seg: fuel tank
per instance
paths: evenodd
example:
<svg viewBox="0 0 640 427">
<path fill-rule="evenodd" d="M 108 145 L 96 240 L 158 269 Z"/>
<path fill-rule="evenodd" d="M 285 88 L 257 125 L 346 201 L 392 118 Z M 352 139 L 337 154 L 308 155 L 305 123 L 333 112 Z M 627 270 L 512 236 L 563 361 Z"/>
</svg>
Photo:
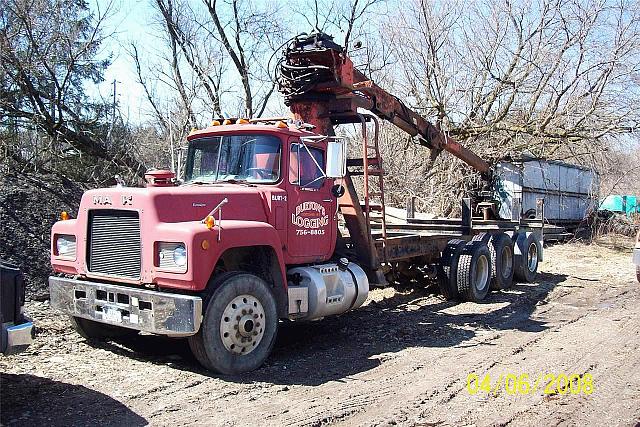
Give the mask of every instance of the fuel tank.
<svg viewBox="0 0 640 427">
<path fill-rule="evenodd" d="M 340 263 L 331 263 L 292 268 L 286 273 L 289 279 L 289 314 L 292 319 L 314 320 L 328 316 L 340 314 L 360 307 L 367 299 L 369 288 L 368 279 L 363 269 L 356 264 L 342 259 Z"/>
</svg>

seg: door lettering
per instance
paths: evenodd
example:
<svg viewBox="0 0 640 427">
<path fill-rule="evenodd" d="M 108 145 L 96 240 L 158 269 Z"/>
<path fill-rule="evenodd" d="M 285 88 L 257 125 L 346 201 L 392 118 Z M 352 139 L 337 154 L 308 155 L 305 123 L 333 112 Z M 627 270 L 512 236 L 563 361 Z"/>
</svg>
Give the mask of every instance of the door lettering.
<svg viewBox="0 0 640 427">
<path fill-rule="evenodd" d="M 318 229 L 328 225 L 329 219 L 324 206 L 319 203 L 311 201 L 301 203 L 295 208 L 295 212 L 291 214 L 291 220 L 293 225 L 306 229 Z"/>
</svg>

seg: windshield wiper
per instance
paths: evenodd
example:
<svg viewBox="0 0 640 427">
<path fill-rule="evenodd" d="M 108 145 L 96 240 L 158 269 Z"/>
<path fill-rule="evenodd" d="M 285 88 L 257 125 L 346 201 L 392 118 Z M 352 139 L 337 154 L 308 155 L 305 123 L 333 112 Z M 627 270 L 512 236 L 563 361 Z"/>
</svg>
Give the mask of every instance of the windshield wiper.
<svg viewBox="0 0 640 427">
<path fill-rule="evenodd" d="M 230 179 L 229 179 L 217 181 L 218 182 L 230 183 L 235 184 L 249 184 L 247 180 L 245 179 L 232 178 Z"/>
<path fill-rule="evenodd" d="M 193 180 L 186 182 L 185 185 L 198 185 L 211 184 L 215 183 L 213 181 L 197 180 Z"/>
</svg>

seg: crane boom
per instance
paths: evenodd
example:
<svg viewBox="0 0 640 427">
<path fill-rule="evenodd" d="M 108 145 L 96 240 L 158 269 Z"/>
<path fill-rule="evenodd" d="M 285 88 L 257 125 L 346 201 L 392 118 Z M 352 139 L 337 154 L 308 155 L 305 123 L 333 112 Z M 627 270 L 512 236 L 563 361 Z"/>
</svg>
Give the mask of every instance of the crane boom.
<svg viewBox="0 0 640 427">
<path fill-rule="evenodd" d="M 382 160 L 379 152 L 377 117 L 387 120 L 416 139 L 419 144 L 430 149 L 430 160 L 435 159 L 442 150 L 448 151 L 480 172 L 485 179 L 490 175 L 490 165 L 474 153 L 459 144 L 439 128 L 408 107 L 404 102 L 377 85 L 356 68 L 344 49 L 333 41 L 332 37 L 322 33 L 297 36 L 286 49 L 278 65 L 278 87 L 295 118 L 315 126 L 314 132 L 329 136 L 335 135 L 334 125 L 348 123 L 361 124 L 363 137 L 362 158 L 349 159 L 346 166 L 361 167 L 362 171 L 348 171 L 342 181 L 344 193 L 339 199 L 339 208 L 344 218 L 352 244 L 358 248 L 357 257 L 372 283 L 386 283 L 379 266 L 387 260 L 386 246 L 387 242 Z M 379 259 L 372 234 L 370 213 L 379 208 L 382 228 L 383 258 Z M 362 200 L 351 177 L 359 174 L 364 174 Z M 372 143 L 369 138 L 366 121 L 374 121 L 376 125 Z M 370 111 L 374 116 L 360 113 L 358 109 Z M 374 198 L 378 203 L 377 207 L 372 204 Z"/>
<path fill-rule="evenodd" d="M 435 158 L 442 150 L 446 150 L 483 174 L 489 173 L 490 164 L 454 140 L 439 128 L 411 109 L 402 101 L 376 84 L 354 67 L 353 63 L 342 47 L 334 42 L 331 37 L 323 33 L 317 33 L 307 36 L 298 36 L 288 47 L 280 63 L 278 80 L 279 90 L 285 97 L 285 101 L 295 115 L 314 124 L 328 133 L 329 119 L 332 124 L 348 122 L 359 122 L 355 117 L 358 107 L 365 109 L 390 122 L 413 137 L 416 137 L 419 144 L 428 147 L 431 151 L 431 157 Z"/>
</svg>

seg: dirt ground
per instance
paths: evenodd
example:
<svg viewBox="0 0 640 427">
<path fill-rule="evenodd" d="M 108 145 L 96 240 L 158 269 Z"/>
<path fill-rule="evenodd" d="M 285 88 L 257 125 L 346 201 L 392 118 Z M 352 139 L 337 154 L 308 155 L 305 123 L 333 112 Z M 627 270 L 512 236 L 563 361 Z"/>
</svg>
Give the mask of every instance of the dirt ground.
<svg viewBox="0 0 640 427">
<path fill-rule="evenodd" d="M 1 386 L 1 422 L 6 425 L 185 425 L 324 425 L 328 424 L 437 426 L 442 425 L 556 425 L 561 424 L 636 425 L 640 420 L 640 288 L 630 261 L 631 241 L 624 238 L 613 238 L 595 245 L 573 243 L 548 247 L 537 283 L 515 285 L 509 292 L 494 293 L 482 304 L 447 302 L 423 289 L 375 289 L 365 308 L 333 319 L 307 324 L 282 324 L 274 352 L 262 369 L 240 377 L 221 377 L 207 373 L 192 359 L 185 341 L 143 335 L 130 342 L 113 342 L 90 346 L 71 329 L 64 317 L 48 308 L 47 302 L 31 302 L 27 308 L 41 330 L 35 344 L 22 355 L 0 358 Z M 542 385 L 533 393 L 511 395 L 501 386 L 472 395 L 467 388 L 467 375 L 475 373 L 481 378 L 490 374 L 492 387 L 509 374 L 528 374 L 533 381 L 547 374 L 592 374 L 593 394 L 545 394 Z"/>
</svg>

